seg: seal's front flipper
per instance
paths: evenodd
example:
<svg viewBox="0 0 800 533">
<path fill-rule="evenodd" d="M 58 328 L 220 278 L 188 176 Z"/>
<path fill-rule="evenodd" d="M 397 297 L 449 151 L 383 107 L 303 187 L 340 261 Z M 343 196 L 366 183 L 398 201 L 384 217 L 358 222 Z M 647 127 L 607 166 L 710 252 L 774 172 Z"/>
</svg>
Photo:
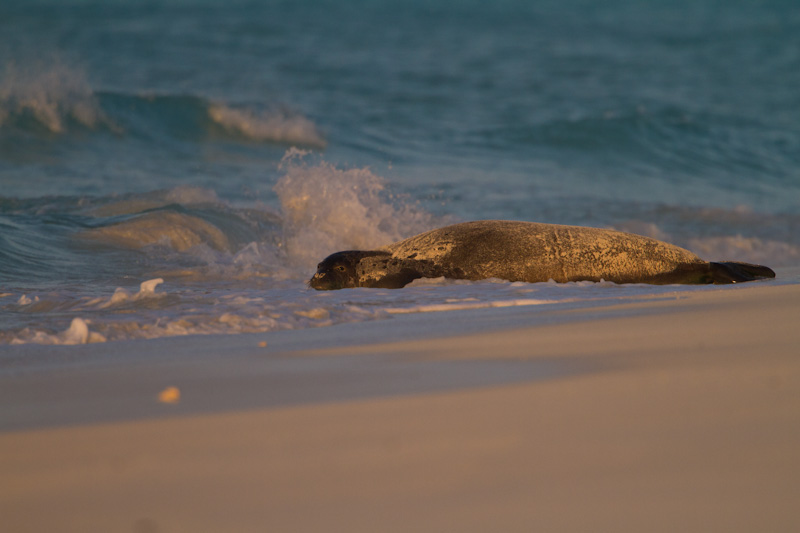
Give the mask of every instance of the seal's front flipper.
<svg viewBox="0 0 800 533">
<path fill-rule="evenodd" d="M 765 266 L 739 262 L 709 262 L 710 282 L 716 284 L 724 284 L 744 282 L 764 279 L 775 278 L 775 272 L 771 269 Z"/>
<path fill-rule="evenodd" d="M 389 274 L 365 286 L 373 288 L 378 288 L 397 289 L 405 287 L 409 283 L 424 276 L 419 273 L 411 269 L 403 269 L 398 272 Z"/>
</svg>

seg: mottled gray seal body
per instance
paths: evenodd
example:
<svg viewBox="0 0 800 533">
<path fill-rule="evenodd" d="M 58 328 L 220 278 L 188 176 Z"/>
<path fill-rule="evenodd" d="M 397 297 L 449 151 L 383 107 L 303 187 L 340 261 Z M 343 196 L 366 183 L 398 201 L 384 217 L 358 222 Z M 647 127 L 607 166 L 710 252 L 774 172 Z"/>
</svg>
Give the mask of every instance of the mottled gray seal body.
<svg viewBox="0 0 800 533">
<path fill-rule="evenodd" d="M 315 289 L 334 289 L 354 287 L 399 288 L 420 277 L 441 277 L 472 280 L 492 278 L 527 282 L 610 281 L 618 283 L 643 283 L 660 284 L 683 283 L 732 283 L 774 277 L 774 272 L 766 267 L 735 262 L 707 262 L 685 249 L 647 237 L 605 229 L 511 221 L 475 221 L 439 228 L 392 244 L 378 250 L 337 252 L 323 261 L 309 284 Z"/>
</svg>

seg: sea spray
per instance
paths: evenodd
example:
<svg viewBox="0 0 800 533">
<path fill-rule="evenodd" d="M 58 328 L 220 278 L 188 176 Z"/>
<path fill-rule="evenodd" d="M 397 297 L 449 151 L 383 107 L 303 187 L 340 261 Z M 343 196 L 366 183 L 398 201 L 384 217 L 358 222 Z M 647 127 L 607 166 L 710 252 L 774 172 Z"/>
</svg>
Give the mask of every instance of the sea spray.
<svg viewBox="0 0 800 533">
<path fill-rule="evenodd" d="M 307 267 L 312 266 L 327 255 L 338 250 L 355 249 L 373 249 L 432 228 L 438 223 L 435 217 L 411 203 L 403 203 L 386 191 L 385 181 L 367 168 L 340 169 L 324 161 L 311 165 L 307 161 L 308 152 L 291 148 L 280 163 L 284 174 L 274 188 L 279 198 L 284 222 L 284 243 L 291 262 Z"/>
</svg>

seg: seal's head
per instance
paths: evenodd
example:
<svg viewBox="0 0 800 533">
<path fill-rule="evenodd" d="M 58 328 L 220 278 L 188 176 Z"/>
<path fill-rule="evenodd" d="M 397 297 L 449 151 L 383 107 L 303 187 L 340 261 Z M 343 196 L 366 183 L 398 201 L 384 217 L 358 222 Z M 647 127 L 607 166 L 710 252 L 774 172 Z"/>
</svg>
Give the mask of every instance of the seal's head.
<svg viewBox="0 0 800 533">
<path fill-rule="evenodd" d="M 362 282 L 363 266 L 359 270 L 359 264 L 364 258 L 380 256 L 380 258 L 391 256 L 387 252 L 379 251 L 362 251 L 350 250 L 332 254 L 319 263 L 316 274 L 309 281 L 309 286 L 318 290 L 332 290 L 364 286 Z"/>
<path fill-rule="evenodd" d="M 332 290 L 356 287 L 358 281 L 356 269 L 358 263 L 363 256 L 360 251 L 342 251 L 330 255 L 318 264 L 316 273 L 309 281 L 309 286 L 318 290 Z"/>
</svg>

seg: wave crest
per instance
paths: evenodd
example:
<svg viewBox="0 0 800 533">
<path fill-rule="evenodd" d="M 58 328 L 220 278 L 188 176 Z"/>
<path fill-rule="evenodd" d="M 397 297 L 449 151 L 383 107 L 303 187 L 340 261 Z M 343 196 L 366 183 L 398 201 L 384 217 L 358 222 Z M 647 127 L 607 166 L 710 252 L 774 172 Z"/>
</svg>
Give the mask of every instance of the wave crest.
<svg viewBox="0 0 800 533">
<path fill-rule="evenodd" d="M 0 81 L 0 128 L 8 125 L 26 128 L 31 126 L 45 129 L 48 133 L 59 134 L 65 132 L 71 124 L 93 129 L 101 125 L 115 129 L 114 125 L 102 111 L 93 92 L 86 79 L 86 75 L 80 70 L 57 62 L 47 66 L 21 69 L 12 62 L 5 65 Z"/>
<path fill-rule="evenodd" d="M 237 108 L 218 103 L 211 103 L 208 108 L 208 115 L 211 120 L 230 134 L 237 135 L 253 141 L 282 143 L 321 148 L 326 147 L 326 142 L 315 124 L 310 120 L 303 116 L 282 111 L 266 111 L 258 112 L 251 109 Z"/>
</svg>

